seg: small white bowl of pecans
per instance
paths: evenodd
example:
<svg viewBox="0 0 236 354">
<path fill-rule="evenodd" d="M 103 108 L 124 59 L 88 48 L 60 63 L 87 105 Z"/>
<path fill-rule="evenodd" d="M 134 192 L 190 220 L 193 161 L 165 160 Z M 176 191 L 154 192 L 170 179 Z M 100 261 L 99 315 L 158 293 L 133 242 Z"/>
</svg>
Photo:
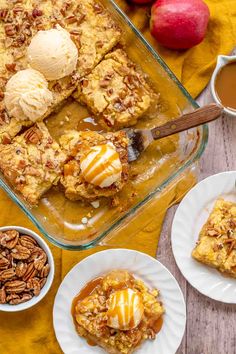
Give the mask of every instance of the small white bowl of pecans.
<svg viewBox="0 0 236 354">
<path fill-rule="evenodd" d="M 30 308 L 42 300 L 49 290 L 52 284 L 54 276 L 54 262 L 52 254 L 46 242 L 38 235 L 34 232 L 26 228 L 17 226 L 7 226 L 5 227 L 0 227 L 0 311 L 11 312 L 21 311 Z"/>
</svg>

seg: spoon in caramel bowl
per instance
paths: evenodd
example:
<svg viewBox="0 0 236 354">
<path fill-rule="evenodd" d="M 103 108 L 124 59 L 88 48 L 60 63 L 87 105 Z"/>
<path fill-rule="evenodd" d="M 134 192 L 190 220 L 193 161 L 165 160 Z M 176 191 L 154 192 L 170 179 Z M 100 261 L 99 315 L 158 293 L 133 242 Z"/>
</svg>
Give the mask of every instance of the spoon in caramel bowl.
<svg viewBox="0 0 236 354">
<path fill-rule="evenodd" d="M 150 130 L 146 129 L 124 129 L 129 139 L 128 154 L 128 158 L 129 162 L 135 161 L 140 155 L 153 141 L 190 129 L 215 120 L 222 116 L 223 108 L 217 104 L 213 103 L 197 109 L 190 113 L 184 114 L 176 119 L 154 128 Z"/>
</svg>

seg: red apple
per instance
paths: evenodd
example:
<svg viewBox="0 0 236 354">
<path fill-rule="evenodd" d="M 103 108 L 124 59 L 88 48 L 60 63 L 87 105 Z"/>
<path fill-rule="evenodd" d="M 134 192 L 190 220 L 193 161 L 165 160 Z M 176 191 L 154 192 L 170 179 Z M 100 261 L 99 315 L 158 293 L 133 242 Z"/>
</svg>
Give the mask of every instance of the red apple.
<svg viewBox="0 0 236 354">
<path fill-rule="evenodd" d="M 151 33 L 159 43 L 171 49 L 185 49 L 190 48 L 200 43 L 204 39 L 206 32 L 210 14 L 208 6 L 201 0 L 157 0 L 153 5 L 151 11 L 151 16 L 150 25 Z"/>
</svg>

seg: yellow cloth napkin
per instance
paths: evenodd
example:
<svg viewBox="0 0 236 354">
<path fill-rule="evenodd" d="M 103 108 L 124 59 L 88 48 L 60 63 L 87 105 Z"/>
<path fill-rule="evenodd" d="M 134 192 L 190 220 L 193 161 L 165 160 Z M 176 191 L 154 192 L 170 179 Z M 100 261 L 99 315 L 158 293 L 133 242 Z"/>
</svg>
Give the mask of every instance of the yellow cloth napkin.
<svg viewBox="0 0 236 354">
<path fill-rule="evenodd" d="M 185 52 L 173 52 L 158 46 L 148 32 L 148 19 L 145 8 L 138 8 L 133 12 L 134 7 L 130 7 L 122 0 L 117 1 L 125 9 L 135 23 L 144 33 L 146 37 L 157 50 L 194 97 L 207 85 L 216 59 L 217 54 L 226 54 L 231 51 L 235 43 L 236 21 L 236 0 L 207 0 L 212 15 L 207 36 L 201 45 Z M 76 252 L 62 251 L 50 244 L 55 259 L 56 272 L 53 285 L 47 296 L 37 305 L 31 309 L 18 313 L 0 313 L 0 354 L 51 354 L 62 353 L 55 337 L 52 324 L 52 311 L 54 298 L 59 285 L 64 276 L 75 264 L 88 255 L 104 248 L 100 247 L 82 252 Z M 127 235 L 132 228 L 132 222 L 130 225 L 126 235 L 120 235 L 119 246 L 140 250 L 155 257 L 160 232 L 165 213 L 169 206 L 183 197 L 184 193 L 189 190 L 195 182 L 195 177 L 190 171 L 176 186 L 172 186 L 156 205 L 145 209 L 141 217 L 151 221 L 130 240 L 127 246 L 126 241 Z M 36 228 L 11 200 L 7 197 L 4 192 L 0 191 L 0 226 L 13 224 L 20 225 L 33 229 L 37 232 Z M 112 246 L 117 245 L 113 239 Z"/>
<path fill-rule="evenodd" d="M 0 312 L 0 354 L 52 354 L 61 353 L 61 351 L 55 337 L 52 321 L 52 312 L 55 295 L 62 279 L 69 270 L 82 259 L 91 254 L 102 250 L 109 247 L 99 247 L 81 252 L 77 252 L 63 251 L 53 245 L 49 244 L 54 257 L 56 272 L 52 288 L 44 299 L 38 304 L 32 308 L 22 312 L 16 313 L 8 313 Z M 129 244 L 127 246 L 127 233 L 123 234 L 119 240 L 119 245 L 123 242 L 124 247 L 134 249 L 145 252 L 155 257 L 160 232 L 165 213 L 169 206 L 183 197 L 184 193 L 194 185 L 195 181 L 195 176 L 190 172 L 185 176 L 183 176 L 179 183 L 175 185 L 159 200 L 157 205 L 145 211 L 145 215 L 150 221 L 134 238 L 129 240 Z M 23 213 L 9 198 L 4 192 L 0 190 L 0 226 L 13 225 L 23 226 L 32 229 L 38 233 L 38 230 Z M 152 220 L 155 216 L 155 221 Z"/>
<path fill-rule="evenodd" d="M 158 44 L 155 39 L 151 36 L 149 29 L 150 11 L 150 7 L 131 6 L 123 0 L 115 0 L 120 6 L 129 16 L 134 24 L 140 29 L 147 39 L 176 75 L 193 97 L 197 97 L 200 93 L 207 85 L 215 66 L 218 54 L 226 55 L 230 53 L 236 44 L 236 0 L 204 0 L 209 7 L 211 16 L 206 37 L 201 44 L 186 51 L 175 51 L 167 49 Z"/>
</svg>

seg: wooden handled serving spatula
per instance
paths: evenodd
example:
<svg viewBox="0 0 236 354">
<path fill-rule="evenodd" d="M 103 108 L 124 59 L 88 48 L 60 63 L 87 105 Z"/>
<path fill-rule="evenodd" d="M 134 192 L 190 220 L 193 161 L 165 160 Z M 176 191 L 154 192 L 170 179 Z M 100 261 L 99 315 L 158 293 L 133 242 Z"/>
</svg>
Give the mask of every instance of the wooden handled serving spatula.
<svg viewBox="0 0 236 354">
<path fill-rule="evenodd" d="M 128 156 L 129 162 L 135 161 L 139 156 L 153 141 L 190 129 L 212 121 L 218 119 L 222 115 L 223 109 L 222 107 L 213 103 L 198 109 L 190 113 L 185 114 L 176 119 L 154 128 L 150 130 L 144 129 L 124 129 L 129 139 Z"/>
</svg>

